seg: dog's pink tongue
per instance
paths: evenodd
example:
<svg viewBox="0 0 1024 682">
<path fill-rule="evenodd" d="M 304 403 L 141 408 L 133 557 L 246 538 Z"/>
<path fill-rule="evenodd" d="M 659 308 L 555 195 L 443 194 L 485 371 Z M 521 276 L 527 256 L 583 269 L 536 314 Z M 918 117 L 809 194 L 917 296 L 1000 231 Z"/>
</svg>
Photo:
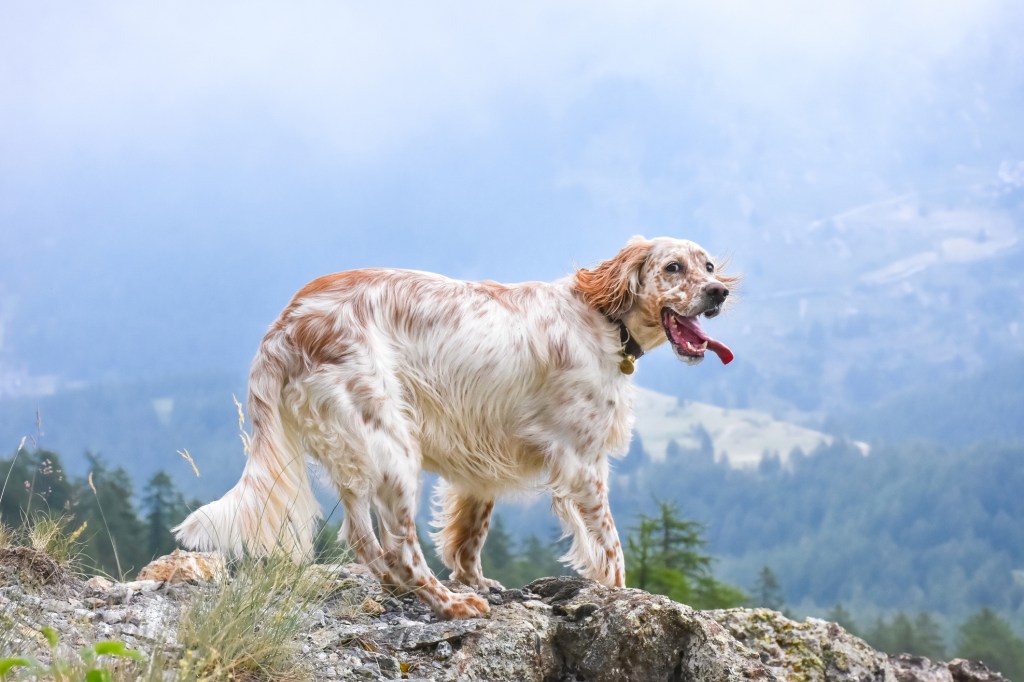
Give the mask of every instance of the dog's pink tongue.
<svg viewBox="0 0 1024 682">
<path fill-rule="evenodd" d="M 730 349 L 722 343 L 709 337 L 707 340 L 708 348 L 717 354 L 723 364 L 729 364 L 734 359 L 734 355 Z"/>
</svg>

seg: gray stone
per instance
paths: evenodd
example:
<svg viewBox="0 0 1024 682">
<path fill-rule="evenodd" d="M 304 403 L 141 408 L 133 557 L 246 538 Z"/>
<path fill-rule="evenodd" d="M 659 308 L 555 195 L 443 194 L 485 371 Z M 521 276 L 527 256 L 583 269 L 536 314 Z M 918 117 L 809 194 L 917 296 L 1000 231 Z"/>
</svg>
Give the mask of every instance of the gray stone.
<svg viewBox="0 0 1024 682">
<path fill-rule="evenodd" d="M 443 641 L 438 643 L 435 649 L 435 658 L 442 660 L 445 660 L 451 657 L 454 652 L 451 644 L 447 641 Z"/>
<path fill-rule="evenodd" d="M 473 620 L 445 621 L 425 624 L 417 621 L 407 621 L 390 632 L 389 640 L 393 647 L 399 649 L 417 649 L 432 646 L 443 641 L 457 640 L 478 629 L 485 626 L 486 622 L 481 619 L 471 619 Z"/>
<path fill-rule="evenodd" d="M 101 617 L 104 623 L 110 625 L 122 622 L 124 615 L 122 612 L 111 610 L 106 610 L 101 612 Z"/>
</svg>

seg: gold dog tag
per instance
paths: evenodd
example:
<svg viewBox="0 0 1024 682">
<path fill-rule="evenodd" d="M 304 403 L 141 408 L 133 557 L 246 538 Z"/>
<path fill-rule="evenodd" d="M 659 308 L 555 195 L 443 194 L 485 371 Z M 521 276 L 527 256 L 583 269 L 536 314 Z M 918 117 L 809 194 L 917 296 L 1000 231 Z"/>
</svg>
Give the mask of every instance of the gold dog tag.
<svg viewBox="0 0 1024 682">
<path fill-rule="evenodd" d="M 635 356 L 630 354 L 626 354 L 619 364 L 620 371 L 624 374 L 631 375 L 635 370 Z"/>
</svg>

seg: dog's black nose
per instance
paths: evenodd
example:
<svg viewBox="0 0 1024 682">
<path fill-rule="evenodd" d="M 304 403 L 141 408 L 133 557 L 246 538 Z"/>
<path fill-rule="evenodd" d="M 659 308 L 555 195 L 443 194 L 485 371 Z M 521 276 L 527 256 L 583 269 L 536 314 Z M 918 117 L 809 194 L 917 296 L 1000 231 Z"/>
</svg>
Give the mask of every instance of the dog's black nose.
<svg viewBox="0 0 1024 682">
<path fill-rule="evenodd" d="M 723 302 L 729 294 L 728 288 L 723 284 L 716 281 L 708 284 L 705 288 L 705 294 L 710 298 L 719 303 Z"/>
</svg>

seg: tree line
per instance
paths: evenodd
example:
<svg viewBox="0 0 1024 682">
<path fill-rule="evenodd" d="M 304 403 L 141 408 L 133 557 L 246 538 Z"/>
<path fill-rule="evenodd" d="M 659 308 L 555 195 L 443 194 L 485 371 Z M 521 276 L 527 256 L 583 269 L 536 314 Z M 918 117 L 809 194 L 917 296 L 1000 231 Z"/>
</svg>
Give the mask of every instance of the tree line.
<svg viewBox="0 0 1024 682">
<path fill-rule="evenodd" d="M 175 541 L 169 530 L 186 516 L 190 505 L 165 471 L 158 471 L 149 478 L 138 497 L 131 474 L 122 466 L 112 467 L 99 454 L 87 453 L 88 475 L 72 476 L 67 473 L 59 455 L 49 449 L 19 450 L 10 459 L 0 460 L 0 476 L 4 476 L 0 506 L 0 522 L 16 528 L 41 515 L 60 518 L 69 532 L 77 534 L 79 560 L 84 569 L 122 579 L 130 577 L 153 558 L 174 551 Z"/>
<path fill-rule="evenodd" d="M 856 446 L 839 441 L 810 453 L 795 452 L 785 459 L 768 452 L 758 468 L 736 469 L 708 448 L 686 449 L 672 443 L 664 460 L 654 461 L 637 444 L 637 461 L 624 460 L 613 473 L 611 497 L 616 517 L 632 518 L 652 496 L 684 503 L 687 517 L 707 523 L 708 548 L 718 557 L 723 574 L 746 585 L 753 582 L 761 566 L 768 565 L 785 577 L 786 596 L 795 604 L 820 606 L 822 612 L 837 602 L 852 604 L 859 617 L 875 611 L 916 613 L 927 610 L 960 622 L 986 605 L 1019 628 L 1024 627 L 1024 585 L 1020 570 L 1024 563 L 1024 466 L 1024 444 L 980 444 L 954 449 L 927 444 L 902 445 L 874 444 L 866 457 Z"/>
</svg>

